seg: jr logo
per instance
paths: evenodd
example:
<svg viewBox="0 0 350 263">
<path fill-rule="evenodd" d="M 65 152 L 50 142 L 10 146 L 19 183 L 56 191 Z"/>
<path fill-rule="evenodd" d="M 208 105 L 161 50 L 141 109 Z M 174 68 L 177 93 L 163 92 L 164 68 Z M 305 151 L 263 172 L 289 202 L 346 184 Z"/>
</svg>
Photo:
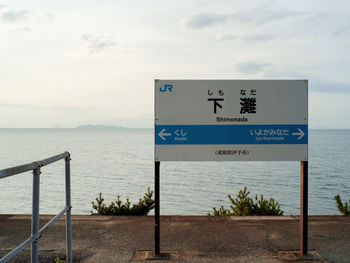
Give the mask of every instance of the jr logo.
<svg viewBox="0 0 350 263">
<path fill-rule="evenodd" d="M 166 92 L 168 90 L 170 92 L 172 92 L 173 86 L 172 84 L 164 84 L 164 85 L 163 89 L 161 86 L 160 88 L 160 92 Z"/>
</svg>

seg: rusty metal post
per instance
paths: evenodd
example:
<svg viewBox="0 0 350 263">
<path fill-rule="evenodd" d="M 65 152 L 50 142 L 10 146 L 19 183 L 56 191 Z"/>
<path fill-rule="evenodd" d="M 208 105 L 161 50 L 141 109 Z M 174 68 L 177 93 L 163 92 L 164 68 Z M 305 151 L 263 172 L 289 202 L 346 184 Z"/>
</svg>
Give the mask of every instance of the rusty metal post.
<svg viewBox="0 0 350 263">
<path fill-rule="evenodd" d="M 307 255 L 308 247 L 308 161 L 301 161 L 301 183 L 300 204 L 300 255 L 302 256 Z"/>
<path fill-rule="evenodd" d="M 155 209 L 155 255 L 160 255 L 160 162 L 155 162 Z"/>
</svg>

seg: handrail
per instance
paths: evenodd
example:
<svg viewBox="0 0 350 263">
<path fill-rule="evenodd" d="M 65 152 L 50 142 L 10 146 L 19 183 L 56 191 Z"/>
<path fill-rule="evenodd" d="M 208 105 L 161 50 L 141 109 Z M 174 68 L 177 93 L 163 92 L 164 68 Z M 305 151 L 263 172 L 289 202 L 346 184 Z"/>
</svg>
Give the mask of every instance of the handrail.
<svg viewBox="0 0 350 263">
<path fill-rule="evenodd" d="M 31 244 L 32 244 L 31 261 L 33 263 L 38 263 L 39 259 L 39 239 L 41 234 L 50 226 L 54 223 L 62 216 L 66 213 L 66 226 L 67 258 L 67 262 L 72 263 L 72 237 L 71 214 L 71 201 L 70 178 L 70 152 L 64 152 L 64 153 L 53 156 L 43 160 L 18 166 L 0 170 L 0 179 L 33 170 L 33 189 L 32 212 L 32 236 L 16 248 L 0 259 L 0 263 L 6 263 L 15 256 Z M 60 212 L 39 230 L 39 194 L 41 167 L 42 167 L 62 159 L 65 159 L 65 175 L 66 197 L 66 207 Z"/>
<path fill-rule="evenodd" d="M 8 168 L 6 169 L 0 170 L 0 179 L 14 175 L 29 171 L 31 171 L 40 167 L 42 167 L 62 159 L 70 156 L 69 152 L 66 151 L 66 152 L 38 161 L 22 165 Z"/>
</svg>

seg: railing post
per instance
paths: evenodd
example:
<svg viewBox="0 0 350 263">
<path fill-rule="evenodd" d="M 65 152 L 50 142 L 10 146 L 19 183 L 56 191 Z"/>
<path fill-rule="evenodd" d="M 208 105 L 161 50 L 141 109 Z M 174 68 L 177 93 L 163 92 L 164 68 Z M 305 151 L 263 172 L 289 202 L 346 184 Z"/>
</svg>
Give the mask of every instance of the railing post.
<svg viewBox="0 0 350 263">
<path fill-rule="evenodd" d="M 70 174 L 70 155 L 68 155 L 65 159 L 65 176 L 66 196 L 66 206 L 68 209 L 66 213 L 66 233 L 67 253 L 67 261 L 68 263 L 72 263 L 72 235 L 71 214 L 71 195 Z"/>
<path fill-rule="evenodd" d="M 33 187 L 32 208 L 32 235 L 35 239 L 36 240 L 32 243 L 31 260 L 32 263 L 38 263 L 39 259 L 39 208 L 40 186 L 40 167 L 37 167 L 37 168 L 33 170 Z"/>
</svg>

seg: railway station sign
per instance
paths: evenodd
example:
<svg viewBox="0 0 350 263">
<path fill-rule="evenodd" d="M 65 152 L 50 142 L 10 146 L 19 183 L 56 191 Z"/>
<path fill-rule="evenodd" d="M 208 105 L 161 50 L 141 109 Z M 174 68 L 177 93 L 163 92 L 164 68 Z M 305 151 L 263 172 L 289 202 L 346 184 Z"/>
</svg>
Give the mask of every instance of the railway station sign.
<svg viewBox="0 0 350 263">
<path fill-rule="evenodd" d="M 308 161 L 308 80 L 155 80 L 155 161 Z"/>
</svg>

